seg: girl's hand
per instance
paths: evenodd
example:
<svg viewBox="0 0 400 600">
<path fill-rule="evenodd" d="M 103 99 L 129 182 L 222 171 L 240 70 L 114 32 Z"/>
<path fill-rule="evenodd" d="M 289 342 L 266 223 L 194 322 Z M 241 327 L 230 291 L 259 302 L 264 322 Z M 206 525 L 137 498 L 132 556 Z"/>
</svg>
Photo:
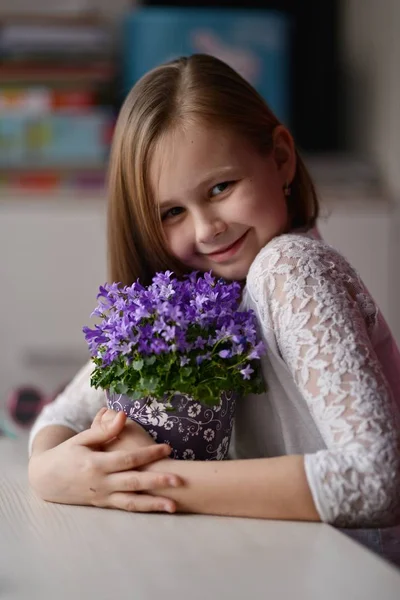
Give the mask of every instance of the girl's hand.
<svg viewBox="0 0 400 600">
<path fill-rule="evenodd" d="M 117 437 L 104 445 L 103 450 L 108 452 L 117 450 L 134 451 L 141 448 L 157 445 L 153 438 L 144 428 L 134 421 L 130 419 L 127 419 L 124 427 Z M 100 426 L 99 421 L 113 420 L 117 414 L 117 412 L 109 410 L 101 417 L 96 416 L 95 420 L 93 421 L 92 428 Z"/>
<path fill-rule="evenodd" d="M 175 512 L 176 508 L 175 503 L 169 499 L 143 493 L 178 486 L 182 483 L 177 476 L 172 474 L 142 472 L 138 469 L 168 456 L 171 450 L 169 446 L 164 444 L 155 444 L 152 439 L 144 445 L 143 438 L 128 450 L 121 447 L 107 448 L 107 452 L 102 451 L 107 444 L 121 435 L 125 427 L 126 417 L 123 412 L 115 413 L 114 420 L 109 420 L 110 412 L 103 408 L 96 416 L 91 428 L 74 436 L 51 449 L 32 455 L 29 464 L 29 479 L 33 488 L 44 500 L 65 504 L 89 505 L 108 508 L 115 508 L 135 512 Z"/>
</svg>

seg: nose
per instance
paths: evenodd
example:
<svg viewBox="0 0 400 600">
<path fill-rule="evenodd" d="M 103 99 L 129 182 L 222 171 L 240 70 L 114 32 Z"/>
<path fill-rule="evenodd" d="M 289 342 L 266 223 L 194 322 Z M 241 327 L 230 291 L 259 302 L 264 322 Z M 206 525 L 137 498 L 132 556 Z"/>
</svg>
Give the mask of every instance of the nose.
<svg viewBox="0 0 400 600">
<path fill-rule="evenodd" d="M 210 212 L 196 215 L 195 222 L 196 238 L 197 244 L 209 244 L 213 242 L 217 236 L 226 231 L 227 226 L 223 220 L 218 216 Z"/>
</svg>

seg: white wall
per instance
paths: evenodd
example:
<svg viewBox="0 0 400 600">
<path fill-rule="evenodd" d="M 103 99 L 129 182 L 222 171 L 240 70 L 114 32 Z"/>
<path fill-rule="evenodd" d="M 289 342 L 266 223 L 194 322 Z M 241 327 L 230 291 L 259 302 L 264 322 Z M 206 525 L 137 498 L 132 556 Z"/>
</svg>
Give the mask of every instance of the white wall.
<svg viewBox="0 0 400 600">
<path fill-rule="evenodd" d="M 343 0 L 343 60 L 347 72 L 352 108 L 349 114 L 349 120 L 352 131 L 353 145 L 362 156 L 365 152 L 375 162 L 382 174 L 384 184 L 396 201 L 400 203 L 400 18 L 400 0 Z"/>
<path fill-rule="evenodd" d="M 0 272 L 1 290 L 0 313 L 0 404 L 12 387 L 21 384 L 36 384 L 49 394 L 61 384 L 70 378 L 87 357 L 87 349 L 81 326 L 90 323 L 90 314 L 95 306 L 98 286 L 106 280 L 106 264 L 104 204 L 101 198 L 91 198 L 84 201 L 73 198 L 54 198 L 43 201 L 30 197 L 20 198 L 3 196 L 0 206 Z"/>
</svg>

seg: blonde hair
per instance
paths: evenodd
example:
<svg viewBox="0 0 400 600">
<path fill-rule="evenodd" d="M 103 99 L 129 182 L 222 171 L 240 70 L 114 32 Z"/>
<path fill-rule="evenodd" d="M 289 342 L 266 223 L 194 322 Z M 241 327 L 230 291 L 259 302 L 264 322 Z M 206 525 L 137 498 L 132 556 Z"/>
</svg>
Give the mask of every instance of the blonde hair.
<svg viewBox="0 0 400 600">
<path fill-rule="evenodd" d="M 151 192 L 149 180 L 149 166 L 154 148 L 165 133 L 189 119 L 227 127 L 245 137 L 260 153 L 272 150 L 272 132 L 280 123 L 263 99 L 251 85 L 225 63 L 212 56 L 198 54 L 187 57 L 183 57 L 158 67 L 143 76 L 134 86 L 125 101 L 118 119 L 112 145 L 109 174 L 108 231 L 109 279 L 128 285 L 139 279 L 146 286 L 156 272 L 171 269 L 179 276 L 189 269 L 167 252 L 159 212 Z M 318 215 L 318 201 L 313 183 L 305 166 L 296 149 L 297 164 L 295 176 L 291 184 L 291 194 L 287 201 L 291 228 L 310 228 L 314 225 Z"/>
</svg>

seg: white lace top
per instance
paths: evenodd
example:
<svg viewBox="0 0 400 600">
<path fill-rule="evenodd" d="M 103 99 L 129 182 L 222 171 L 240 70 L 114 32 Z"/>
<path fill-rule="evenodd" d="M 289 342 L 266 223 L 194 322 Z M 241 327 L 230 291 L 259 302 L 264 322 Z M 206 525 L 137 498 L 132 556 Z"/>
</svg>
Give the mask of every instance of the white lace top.
<svg viewBox="0 0 400 600">
<path fill-rule="evenodd" d="M 249 271 L 242 306 L 256 310 L 261 332 L 268 347 L 268 355 L 263 361 L 263 371 L 269 387 L 268 392 L 259 396 L 250 396 L 239 402 L 232 444 L 232 456 L 238 458 L 263 457 L 296 454 L 304 454 L 306 475 L 321 520 L 339 526 L 373 527 L 394 525 L 400 517 L 400 354 L 389 330 L 375 303 L 355 271 L 341 255 L 313 234 L 292 233 L 275 238 L 258 254 Z M 90 387 L 89 379 L 92 367 L 89 362 L 55 401 L 45 407 L 31 431 L 30 442 L 41 428 L 51 424 L 65 425 L 78 433 L 88 427 L 99 408 L 105 404 L 105 394 Z"/>
</svg>

